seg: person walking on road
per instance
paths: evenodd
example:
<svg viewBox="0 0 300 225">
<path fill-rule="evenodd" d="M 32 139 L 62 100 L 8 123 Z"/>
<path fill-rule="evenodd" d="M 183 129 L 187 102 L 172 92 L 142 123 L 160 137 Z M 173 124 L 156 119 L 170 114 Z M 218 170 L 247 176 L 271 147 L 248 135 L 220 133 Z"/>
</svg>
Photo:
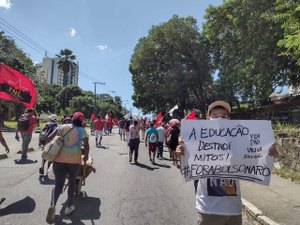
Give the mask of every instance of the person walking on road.
<svg viewBox="0 0 300 225">
<path fill-rule="evenodd" d="M 102 145 L 101 143 L 103 135 L 104 126 L 104 122 L 101 118 L 101 115 L 98 115 L 97 119 L 94 120 L 94 124 L 95 134 L 96 147 L 101 147 Z"/>
<path fill-rule="evenodd" d="M 86 162 L 88 158 L 89 148 L 88 135 L 84 127 L 84 116 L 81 112 L 77 112 L 73 114 L 72 120 L 72 124 L 66 124 L 61 126 L 56 135 L 64 136 L 64 144 L 62 148 L 57 156 L 53 162 L 53 170 L 55 177 L 55 186 L 52 191 L 51 205 L 50 206 L 47 213 L 46 222 L 50 224 L 54 223 L 55 217 L 55 207 L 59 197 L 63 190 L 64 185 L 67 173 L 68 175 L 68 181 L 69 179 L 67 206 L 64 213 L 65 215 L 69 215 L 75 210 L 75 206 L 73 204 L 73 199 L 75 191 L 76 185 L 76 177 L 82 161 L 82 154 L 81 149 L 82 141 L 84 144 L 84 154 L 83 161 Z M 54 138 L 55 134 L 49 137 L 49 141 Z"/>
<path fill-rule="evenodd" d="M 132 157 L 134 153 L 134 163 L 138 163 L 138 155 L 140 140 L 139 131 L 140 133 L 140 128 L 138 124 L 138 120 L 134 119 L 133 123 L 129 128 L 129 162 L 132 162 Z"/>
<path fill-rule="evenodd" d="M 49 122 L 44 124 L 41 130 L 39 137 L 39 147 L 45 148 L 43 147 L 47 144 L 47 140 L 48 138 L 51 134 L 59 129 L 59 126 L 57 122 L 56 123 L 57 115 L 55 114 L 53 114 L 49 116 L 50 121 Z M 39 169 L 39 173 L 40 175 L 44 175 L 44 168 L 46 161 L 45 159 L 42 159 L 41 167 Z M 50 166 L 52 162 L 48 162 L 47 171 Z"/>
<path fill-rule="evenodd" d="M 34 130 L 34 128 L 37 124 L 37 120 L 34 114 L 34 110 L 31 108 L 26 110 L 26 113 L 22 114 L 18 120 L 16 136 L 18 136 L 18 132 L 20 132 L 22 140 L 22 153 L 21 158 L 22 160 L 27 159 L 27 155 L 28 147 L 30 143 L 32 138 L 32 134 Z"/>
<path fill-rule="evenodd" d="M 178 128 L 179 124 L 178 122 L 174 122 L 171 124 L 171 128 L 170 130 L 167 138 L 169 139 L 168 144 L 168 148 L 169 146 L 171 156 L 173 163 L 173 165 L 178 166 L 178 161 L 176 153 L 175 155 L 176 148 L 178 144 L 178 140 L 180 133 L 180 129 Z"/>
<path fill-rule="evenodd" d="M 158 158 L 162 159 L 163 157 L 163 144 L 165 140 L 166 136 L 166 131 L 164 127 L 163 128 L 163 124 L 159 124 L 157 128 L 156 129 L 158 133 L 157 151 L 157 158 L 160 159 Z"/>
<path fill-rule="evenodd" d="M 152 122 L 150 122 L 150 128 L 148 128 L 146 132 L 145 144 L 146 148 L 148 145 L 149 156 L 149 160 L 153 163 L 155 163 L 155 157 L 157 145 L 158 137 L 158 133 L 156 129 L 154 127 L 154 123 Z M 151 156 L 152 153 L 152 158 Z"/>
<path fill-rule="evenodd" d="M 124 132 L 125 122 L 126 122 L 124 118 L 121 118 L 121 121 L 120 119 L 118 123 L 119 129 L 119 133 L 121 141 L 124 140 L 125 140 L 125 130 Z"/>
<path fill-rule="evenodd" d="M 7 154 L 11 151 L 10 150 L 7 144 L 5 139 L 4 138 L 2 133 L 2 129 L 0 127 L 0 142 L 3 146 L 4 147 Z"/>
</svg>

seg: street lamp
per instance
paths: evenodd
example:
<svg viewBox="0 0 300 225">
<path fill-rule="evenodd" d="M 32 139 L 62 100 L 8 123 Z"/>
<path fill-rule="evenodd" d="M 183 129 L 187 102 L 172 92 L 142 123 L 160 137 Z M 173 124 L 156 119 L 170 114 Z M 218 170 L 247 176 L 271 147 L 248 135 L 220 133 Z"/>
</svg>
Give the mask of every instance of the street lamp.
<svg viewBox="0 0 300 225">
<path fill-rule="evenodd" d="M 94 86 L 94 114 L 97 115 L 96 99 L 96 86 L 97 84 L 104 85 L 105 85 L 105 82 L 93 82 Z"/>
<path fill-rule="evenodd" d="M 125 116 L 127 112 L 126 105 L 127 104 L 129 100 L 125 100 L 124 102 L 124 106 L 125 114 Z"/>
</svg>

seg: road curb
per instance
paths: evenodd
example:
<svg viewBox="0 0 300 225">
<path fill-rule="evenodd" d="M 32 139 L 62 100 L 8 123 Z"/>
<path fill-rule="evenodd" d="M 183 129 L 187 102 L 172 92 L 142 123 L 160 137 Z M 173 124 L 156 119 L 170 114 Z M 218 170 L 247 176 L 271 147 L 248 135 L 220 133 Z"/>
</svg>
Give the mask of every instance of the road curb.
<svg viewBox="0 0 300 225">
<path fill-rule="evenodd" d="M 246 211 L 257 221 L 262 225 L 280 225 L 269 218 L 263 215 L 263 212 L 260 210 L 254 205 L 246 200 L 242 198 L 243 208 Z"/>
</svg>

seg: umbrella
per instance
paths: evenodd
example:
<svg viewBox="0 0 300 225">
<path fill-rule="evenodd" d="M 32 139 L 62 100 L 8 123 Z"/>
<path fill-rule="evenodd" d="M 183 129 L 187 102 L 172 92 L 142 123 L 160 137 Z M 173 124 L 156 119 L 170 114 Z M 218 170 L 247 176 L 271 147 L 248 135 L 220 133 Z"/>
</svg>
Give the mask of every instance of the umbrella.
<svg viewBox="0 0 300 225">
<path fill-rule="evenodd" d="M 171 119 L 169 122 L 170 125 L 173 126 L 175 125 L 176 126 L 180 124 L 180 121 L 177 119 Z"/>
</svg>

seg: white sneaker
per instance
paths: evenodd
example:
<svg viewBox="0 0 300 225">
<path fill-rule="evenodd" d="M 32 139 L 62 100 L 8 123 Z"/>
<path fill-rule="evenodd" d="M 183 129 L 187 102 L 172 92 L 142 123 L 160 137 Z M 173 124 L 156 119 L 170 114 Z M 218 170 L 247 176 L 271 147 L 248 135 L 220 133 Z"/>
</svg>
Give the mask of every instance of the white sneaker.
<svg viewBox="0 0 300 225">
<path fill-rule="evenodd" d="M 69 215 L 75 210 L 75 206 L 73 205 L 69 206 L 71 207 L 66 207 L 65 211 L 65 215 Z"/>
<path fill-rule="evenodd" d="M 46 216 L 46 221 L 49 225 L 50 224 L 54 223 L 55 217 L 55 206 L 50 206 L 48 210 L 47 217 Z"/>
</svg>

